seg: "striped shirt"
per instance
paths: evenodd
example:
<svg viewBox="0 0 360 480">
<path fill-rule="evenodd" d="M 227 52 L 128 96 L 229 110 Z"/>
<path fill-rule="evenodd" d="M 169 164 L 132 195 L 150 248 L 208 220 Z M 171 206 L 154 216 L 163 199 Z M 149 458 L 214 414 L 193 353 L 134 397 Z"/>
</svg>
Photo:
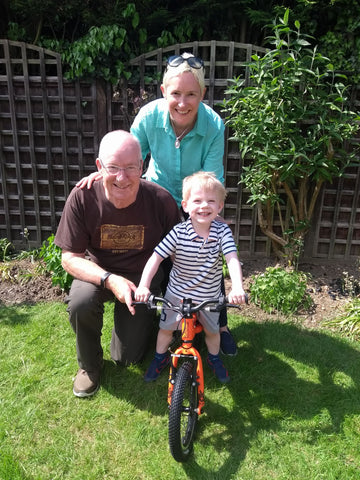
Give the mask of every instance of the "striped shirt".
<svg viewBox="0 0 360 480">
<path fill-rule="evenodd" d="M 163 258 L 174 255 L 174 260 L 168 284 L 168 291 L 180 298 L 189 298 L 199 302 L 208 298 L 221 296 L 222 260 L 221 253 L 226 255 L 237 250 L 230 228 L 226 224 L 216 221 L 212 221 L 209 235 L 206 240 L 195 233 L 190 218 L 187 221 L 176 225 L 155 249 L 155 252 Z"/>
</svg>

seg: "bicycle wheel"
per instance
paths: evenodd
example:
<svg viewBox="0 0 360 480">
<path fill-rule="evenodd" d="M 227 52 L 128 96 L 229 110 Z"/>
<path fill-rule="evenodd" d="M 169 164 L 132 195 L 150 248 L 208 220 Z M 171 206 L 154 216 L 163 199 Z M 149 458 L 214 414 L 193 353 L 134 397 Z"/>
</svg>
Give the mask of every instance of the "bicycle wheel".
<svg viewBox="0 0 360 480">
<path fill-rule="evenodd" d="M 198 393 L 196 380 L 194 378 L 194 373 L 195 365 L 190 362 L 185 362 L 179 369 L 176 376 L 169 414 L 169 445 L 171 453 L 175 460 L 179 462 L 183 462 L 187 460 L 192 450 L 194 432 L 198 416 L 197 410 L 198 404 Z"/>
</svg>

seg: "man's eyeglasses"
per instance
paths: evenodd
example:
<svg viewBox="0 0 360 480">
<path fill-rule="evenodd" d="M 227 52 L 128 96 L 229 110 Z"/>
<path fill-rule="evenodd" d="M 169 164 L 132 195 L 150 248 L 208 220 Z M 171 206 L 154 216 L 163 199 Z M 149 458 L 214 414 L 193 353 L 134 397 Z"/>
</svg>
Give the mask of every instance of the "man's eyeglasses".
<svg viewBox="0 0 360 480">
<path fill-rule="evenodd" d="M 170 56 L 167 61 L 167 65 L 171 67 L 176 67 L 186 61 L 190 67 L 196 69 L 200 69 L 204 67 L 204 63 L 203 60 L 197 57 L 189 57 L 185 58 L 180 55 L 173 55 L 175 56 Z"/>
<path fill-rule="evenodd" d="M 140 166 L 131 165 L 127 167 L 119 167 L 115 165 L 109 165 L 105 166 L 100 158 L 99 157 L 99 161 L 101 165 L 101 166 L 106 172 L 108 175 L 115 176 L 119 175 L 122 171 L 125 175 L 130 176 L 139 176 Z"/>
</svg>

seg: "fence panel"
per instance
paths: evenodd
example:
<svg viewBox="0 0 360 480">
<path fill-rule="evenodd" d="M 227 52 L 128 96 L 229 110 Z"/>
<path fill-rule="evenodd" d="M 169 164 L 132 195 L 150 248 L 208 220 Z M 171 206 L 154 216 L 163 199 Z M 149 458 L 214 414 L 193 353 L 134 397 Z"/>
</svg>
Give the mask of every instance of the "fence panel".
<svg viewBox="0 0 360 480">
<path fill-rule="evenodd" d="M 106 133 L 107 127 L 104 113 L 104 89 L 94 82 L 68 82 L 63 80 L 60 55 L 53 52 L 23 43 L 0 40 L 0 152 L 1 156 L 0 219 L 0 238 L 6 237 L 19 247 L 30 246 L 39 246 L 51 233 L 55 232 L 67 197 L 71 189 L 78 179 L 87 173 L 88 167 L 94 170 L 94 162 L 99 142 L 99 134 Z"/>
<path fill-rule="evenodd" d="M 40 245 L 50 234 L 55 232 L 68 194 L 78 180 L 93 171 L 100 139 L 107 131 L 119 128 L 129 130 L 133 119 L 141 105 L 161 96 L 160 86 L 167 56 L 188 51 L 202 57 L 205 63 L 207 92 L 204 100 L 222 116 L 221 107 L 229 79 L 240 75 L 249 82 L 249 74 L 246 64 L 254 53 L 263 53 L 264 49 L 248 44 L 215 41 L 180 44 L 150 52 L 130 61 L 136 83 L 121 82 L 115 91 L 112 86 L 98 81 L 86 82 L 82 81 L 70 82 L 63 79 L 60 56 L 53 52 L 23 43 L 0 40 L 0 238 L 7 238 L 20 248 Z M 320 195 L 312 228 L 306 240 L 304 256 L 314 261 L 337 258 L 348 261 L 360 256 L 360 168 L 351 166 L 342 178 L 324 187 Z M 243 165 L 237 143 L 231 139 L 231 131 L 226 129 L 224 162 L 226 186 L 228 194 L 223 214 L 232 229 L 242 257 L 271 256 L 271 243 L 259 228 L 255 209 L 248 205 L 249 194 L 239 182 Z M 360 89 L 354 89 L 354 109 L 359 110 L 360 100 Z M 24 237 L 27 228 L 29 232 L 28 243 Z M 289 211 L 286 203 L 282 208 Z"/>
</svg>

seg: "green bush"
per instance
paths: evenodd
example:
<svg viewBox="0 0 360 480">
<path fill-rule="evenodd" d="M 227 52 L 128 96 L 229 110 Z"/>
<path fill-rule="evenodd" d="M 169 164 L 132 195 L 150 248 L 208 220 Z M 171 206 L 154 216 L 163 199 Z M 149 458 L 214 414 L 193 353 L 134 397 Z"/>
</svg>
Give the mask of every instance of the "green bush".
<svg viewBox="0 0 360 480">
<path fill-rule="evenodd" d="M 299 256 L 316 211 L 317 200 L 324 182 L 331 182 L 342 175 L 345 169 L 352 163 L 359 163 L 355 146 L 346 150 L 346 141 L 355 137 L 359 129 L 359 114 L 348 109 L 351 94 L 350 82 L 345 75 L 336 72 L 331 61 L 320 53 L 316 46 L 312 46 L 312 38 L 300 32 L 300 22 L 294 21 L 295 28 L 291 28 L 288 9 L 283 18 L 279 19 L 279 23 L 272 25 L 273 34 L 268 39 L 274 47 L 262 56 L 254 54 L 248 64 L 249 78 L 240 76 L 231 80 L 223 105 L 227 124 L 234 132 L 234 139 L 238 142 L 243 161 L 241 182 L 249 192 L 249 203 L 257 207 L 258 221 L 262 232 L 270 238 L 275 253 L 280 259 L 287 258 L 293 265 Z M 280 228 L 275 227 L 274 222 L 278 217 Z"/>
<path fill-rule="evenodd" d="M 52 234 L 43 244 L 39 254 L 40 258 L 44 260 L 45 266 L 45 270 L 50 273 L 53 285 L 58 285 L 62 289 L 66 291 L 70 288 L 73 278 L 71 275 L 64 270 L 61 264 L 61 250 L 54 242 L 54 235 Z"/>
<path fill-rule="evenodd" d="M 312 304 L 312 300 L 310 296 L 307 292 L 307 278 L 305 274 L 294 270 L 288 271 L 280 267 L 270 267 L 265 270 L 265 273 L 256 276 L 252 276 L 252 280 L 250 284 L 250 292 L 252 301 L 259 306 L 264 311 L 270 313 L 277 311 L 286 314 L 291 314 L 296 312 L 301 309 L 309 309 Z"/>
</svg>

